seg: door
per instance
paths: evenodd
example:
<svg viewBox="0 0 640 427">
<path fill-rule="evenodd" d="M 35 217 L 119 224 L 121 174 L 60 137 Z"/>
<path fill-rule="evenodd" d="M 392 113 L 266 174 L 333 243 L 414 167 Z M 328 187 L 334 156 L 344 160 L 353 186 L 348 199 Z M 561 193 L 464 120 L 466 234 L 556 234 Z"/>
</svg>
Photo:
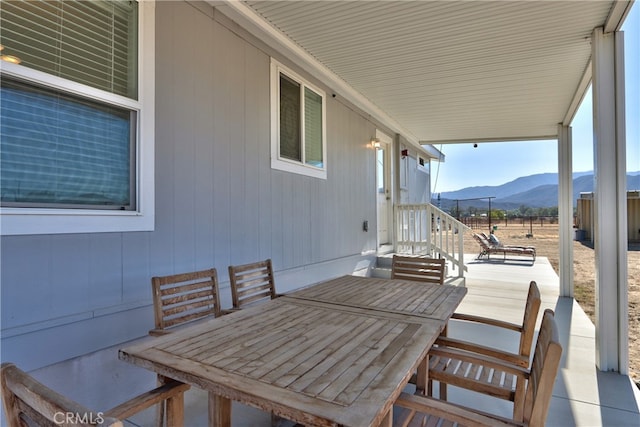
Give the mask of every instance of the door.
<svg viewBox="0 0 640 427">
<path fill-rule="evenodd" d="M 376 137 L 379 142 L 379 146 L 376 150 L 376 174 L 377 220 L 377 238 L 379 250 L 383 246 L 391 244 L 392 205 L 391 190 L 391 154 L 392 142 L 391 137 L 377 130 Z"/>
</svg>

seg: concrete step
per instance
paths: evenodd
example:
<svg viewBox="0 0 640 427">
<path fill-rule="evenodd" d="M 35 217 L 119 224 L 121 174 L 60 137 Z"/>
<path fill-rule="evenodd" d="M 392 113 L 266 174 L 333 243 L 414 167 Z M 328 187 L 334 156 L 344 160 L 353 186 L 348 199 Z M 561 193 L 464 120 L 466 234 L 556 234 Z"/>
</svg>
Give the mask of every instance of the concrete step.
<svg viewBox="0 0 640 427">
<path fill-rule="evenodd" d="M 382 278 L 387 279 L 391 278 L 391 268 L 380 267 L 376 267 L 371 270 L 371 277 L 378 278 Z"/>
</svg>

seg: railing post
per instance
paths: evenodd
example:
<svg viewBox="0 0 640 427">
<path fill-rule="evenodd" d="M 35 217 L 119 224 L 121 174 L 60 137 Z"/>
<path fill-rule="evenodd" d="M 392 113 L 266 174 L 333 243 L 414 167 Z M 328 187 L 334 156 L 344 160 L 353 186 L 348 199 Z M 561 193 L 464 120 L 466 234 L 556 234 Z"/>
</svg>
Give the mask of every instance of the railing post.
<svg viewBox="0 0 640 427">
<path fill-rule="evenodd" d="M 464 230 L 460 229 L 460 227 L 459 226 L 458 237 L 458 277 L 463 277 L 464 275 L 463 271 L 464 269 L 464 255 L 463 251 L 464 245 L 464 235 L 463 237 Z"/>
</svg>

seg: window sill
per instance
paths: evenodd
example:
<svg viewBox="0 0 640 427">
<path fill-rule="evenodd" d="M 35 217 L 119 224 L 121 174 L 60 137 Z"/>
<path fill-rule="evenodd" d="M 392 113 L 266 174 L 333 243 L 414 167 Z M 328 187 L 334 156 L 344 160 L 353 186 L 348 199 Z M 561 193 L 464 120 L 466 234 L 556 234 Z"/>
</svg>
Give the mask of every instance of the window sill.
<svg viewBox="0 0 640 427">
<path fill-rule="evenodd" d="M 74 211 L 54 209 L 31 209 L 1 208 L 0 213 L 0 235 L 4 236 L 15 235 L 31 235 L 54 234 L 83 233 L 154 231 L 154 215 L 138 212 L 79 210 Z"/>
<path fill-rule="evenodd" d="M 310 166 L 306 166 L 299 163 L 290 162 L 274 158 L 272 158 L 271 165 L 272 169 L 275 169 L 292 173 L 309 176 L 314 178 L 327 179 L 327 173 L 326 169 L 315 168 Z"/>
</svg>

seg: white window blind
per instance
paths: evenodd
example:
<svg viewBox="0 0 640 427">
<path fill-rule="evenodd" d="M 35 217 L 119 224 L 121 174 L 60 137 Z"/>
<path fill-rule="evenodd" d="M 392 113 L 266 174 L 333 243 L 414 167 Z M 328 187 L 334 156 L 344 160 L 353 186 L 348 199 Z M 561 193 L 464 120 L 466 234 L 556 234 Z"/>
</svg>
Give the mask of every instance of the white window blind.
<svg viewBox="0 0 640 427">
<path fill-rule="evenodd" d="M 323 157 L 323 125 L 322 102 L 322 96 L 305 87 L 305 162 L 310 165 L 321 168 L 324 166 Z"/>
<path fill-rule="evenodd" d="M 302 161 L 301 142 L 302 144 L 301 134 L 300 111 L 301 106 L 300 93 L 300 84 L 299 84 L 281 73 L 280 78 L 280 156 L 291 160 Z"/>
<path fill-rule="evenodd" d="M 55 1 L 13 0 L 0 2 L 0 42 L 4 48 L 3 54 L 20 57 L 21 65 L 137 100 L 137 38 L 138 6 L 136 1 Z"/>
<path fill-rule="evenodd" d="M 135 114 L 125 109 L 105 105 L 43 88 L 39 88 L 8 78 L 2 78 L 0 100 L 1 165 L 0 174 L 2 205 L 12 207 L 45 207 L 92 208 L 130 210 L 136 207 L 132 172 L 135 158 L 134 154 Z"/>
</svg>

